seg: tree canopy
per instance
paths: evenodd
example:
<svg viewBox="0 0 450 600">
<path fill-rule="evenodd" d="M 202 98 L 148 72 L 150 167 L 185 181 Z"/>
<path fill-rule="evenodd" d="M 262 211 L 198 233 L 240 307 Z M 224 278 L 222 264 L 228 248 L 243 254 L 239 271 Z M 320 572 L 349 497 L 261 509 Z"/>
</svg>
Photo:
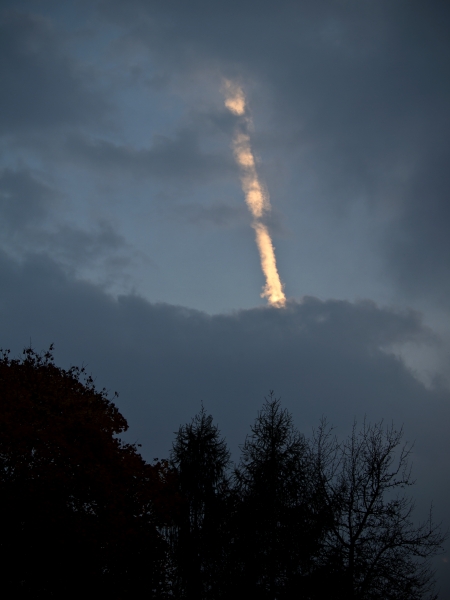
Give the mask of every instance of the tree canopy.
<svg viewBox="0 0 450 600">
<path fill-rule="evenodd" d="M 166 585 L 167 545 L 157 528 L 169 519 L 174 502 L 170 471 L 164 463 L 150 465 L 144 461 L 135 445 L 123 443 L 117 436 L 127 429 L 127 422 L 104 390 L 96 390 L 93 380 L 80 368 L 63 369 L 55 366 L 51 350 L 40 356 L 28 347 L 22 359 L 11 359 L 5 351 L 0 360 L 0 498 L 2 582 L 16 597 L 74 597 L 87 589 L 116 598 L 128 597 L 143 585 L 157 597 L 164 595 Z"/>
<path fill-rule="evenodd" d="M 215 598 L 222 593 L 227 572 L 227 552 L 229 543 L 228 516 L 228 495 L 229 483 L 227 472 L 230 462 L 230 453 L 217 425 L 213 425 L 213 419 L 203 407 L 191 422 L 179 428 L 172 446 L 171 462 L 178 474 L 178 487 L 182 501 L 181 508 L 171 532 L 172 549 L 176 559 L 177 571 L 176 590 L 179 596 L 193 599 L 206 598 Z"/>
<path fill-rule="evenodd" d="M 240 509 L 240 533 L 242 557 L 242 580 L 250 595 L 270 599 L 290 597 L 294 594 L 305 593 L 309 585 L 312 558 L 317 549 L 327 521 L 327 505 L 318 497 L 313 464 L 307 440 L 296 428 L 289 412 L 281 407 L 281 402 L 271 393 L 265 402 L 242 447 L 241 460 L 235 472 L 235 476 L 241 502 Z"/>
<path fill-rule="evenodd" d="M 325 501 L 332 507 L 333 520 L 326 532 L 324 547 L 320 558 L 335 586 L 335 590 L 327 594 L 329 598 L 384 600 L 412 600 L 438 597 L 433 594 L 433 574 L 427 559 L 439 551 L 443 538 L 440 528 L 433 523 L 431 510 L 425 522 L 416 525 L 413 520 L 414 501 L 406 492 L 414 483 L 409 462 L 412 447 L 402 442 L 402 431 L 383 423 L 369 424 L 365 421 L 359 430 L 355 422 L 349 437 L 339 444 L 323 422 L 315 435 L 314 446 L 318 476 L 322 482 Z"/>
</svg>

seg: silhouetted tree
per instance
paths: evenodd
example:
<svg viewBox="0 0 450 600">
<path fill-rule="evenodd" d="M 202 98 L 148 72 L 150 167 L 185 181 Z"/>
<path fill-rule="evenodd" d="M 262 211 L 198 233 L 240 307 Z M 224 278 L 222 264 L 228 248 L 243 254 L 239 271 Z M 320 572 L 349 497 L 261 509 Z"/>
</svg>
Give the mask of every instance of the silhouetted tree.
<svg viewBox="0 0 450 600">
<path fill-rule="evenodd" d="M 239 584 L 249 597 L 268 599 L 298 597 L 307 590 L 312 557 L 317 550 L 320 537 L 327 522 L 327 515 L 315 481 L 308 445 L 304 437 L 294 427 L 292 417 L 287 410 L 282 408 L 279 401 L 271 392 L 242 447 L 241 461 L 236 472 L 236 482 L 241 498 L 238 520 L 239 528 L 237 535 L 241 558 L 241 576 Z"/>
<path fill-rule="evenodd" d="M 408 463 L 411 447 L 401 443 L 403 433 L 380 423 L 371 426 L 364 422 L 362 429 L 358 431 L 355 423 L 350 437 L 340 445 L 331 435 L 326 423 L 322 423 L 315 437 L 314 452 L 317 473 L 322 483 L 324 494 L 334 516 L 332 525 L 328 531 L 318 563 L 318 571 L 323 577 L 317 580 L 317 597 L 347 600 L 415 600 L 438 597 L 433 593 L 433 575 L 427 559 L 439 551 L 445 537 L 432 521 L 431 512 L 427 521 L 417 526 L 412 522 L 413 501 L 402 492 L 414 483 Z"/>
<path fill-rule="evenodd" d="M 214 425 L 212 416 L 207 414 L 203 406 L 200 411 L 188 424 L 180 427 L 176 435 L 171 454 L 171 463 L 178 472 L 179 491 L 182 499 L 181 509 L 177 523 L 172 532 L 172 546 L 178 568 L 178 583 L 177 592 L 179 596 L 195 599 L 220 597 L 222 580 L 226 569 L 226 555 L 228 542 L 226 538 L 227 524 L 227 503 L 228 489 L 227 470 L 230 460 L 230 455 L 225 440 L 221 438 L 218 427 Z"/>
<path fill-rule="evenodd" d="M 138 453 L 136 446 L 123 443 L 117 436 L 128 428 L 126 421 L 104 391 L 96 391 L 92 378 L 85 376 L 84 369 L 73 367 L 67 370 L 55 366 L 51 350 L 40 356 L 28 347 L 22 359 L 10 359 L 7 351 L 0 357 L 0 549 L 2 558 L 0 562 L 2 591 L 10 598 L 64 598 L 95 597 L 130 598 L 144 589 L 148 597 L 163 598 L 168 591 L 168 546 L 157 529 L 169 521 L 175 498 L 170 468 L 163 463 L 147 464 Z"/>
</svg>

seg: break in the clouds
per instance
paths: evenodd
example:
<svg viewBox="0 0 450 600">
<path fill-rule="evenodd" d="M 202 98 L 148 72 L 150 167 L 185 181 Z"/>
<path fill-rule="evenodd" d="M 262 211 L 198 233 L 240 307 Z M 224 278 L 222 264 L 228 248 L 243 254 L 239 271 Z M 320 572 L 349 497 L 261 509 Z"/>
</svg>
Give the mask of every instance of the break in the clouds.
<svg viewBox="0 0 450 600">
<path fill-rule="evenodd" d="M 117 1 L 100 2 L 103 16 L 123 25 L 129 36 L 147 45 L 161 68 L 178 73 L 221 70 L 227 75 L 243 75 L 255 88 L 254 102 L 269 111 L 275 130 L 270 132 L 278 141 L 281 127 L 286 146 L 285 160 L 290 161 L 291 176 L 297 186 L 313 181 L 313 189 L 308 185 L 307 192 L 329 205 L 332 211 L 347 213 L 355 203 L 368 205 L 375 222 L 385 220 L 384 229 L 374 242 L 384 263 L 385 276 L 409 295 L 413 292 L 423 298 L 448 297 L 448 287 L 441 283 L 450 276 L 450 238 L 439 231 L 447 222 L 449 179 L 447 165 L 449 128 L 448 107 L 450 99 L 450 45 L 447 32 L 450 15 L 446 3 L 396 2 L 304 2 L 300 5 L 282 0 L 275 9 L 271 2 L 259 2 L 257 11 L 251 1 L 209 3 L 199 0 L 185 8 L 181 2 L 156 3 L 133 0 L 124 7 Z"/>
<path fill-rule="evenodd" d="M 372 296 L 378 287 L 380 301 L 415 297 L 421 307 L 437 301 L 445 307 L 450 266 L 450 243 L 445 233 L 448 188 L 447 159 L 449 72 L 447 34 L 448 10 L 444 4 L 408 2 L 305 2 L 300 6 L 280 1 L 275 12 L 271 3 L 261 1 L 256 12 L 252 2 L 191 2 L 188 10 L 182 2 L 159 3 L 134 0 L 124 5 L 110 0 L 89 7 L 83 2 L 69 3 L 66 13 L 51 11 L 57 4 L 47 3 L 43 14 L 27 1 L 3 12 L 2 116 L 10 145 L 3 148 L 9 161 L 20 153 L 24 132 L 34 135 L 26 158 L 32 162 L 48 156 L 46 169 L 61 161 L 86 186 L 90 178 L 132 177 L 125 193 L 131 210 L 146 203 L 150 211 L 165 194 L 164 185 L 183 185 L 177 199 L 177 216 L 192 215 L 189 206 L 201 206 L 204 214 L 215 214 L 217 206 L 232 205 L 237 195 L 237 175 L 228 156 L 232 126 L 225 123 L 219 97 L 220 76 L 239 76 L 246 86 L 255 121 L 254 149 L 262 157 L 261 173 L 292 232 L 290 245 L 280 257 L 288 296 L 309 293 L 355 297 Z M 65 181 L 61 190 L 79 206 L 86 204 L 76 187 Z M 139 250 L 158 262 L 153 250 L 139 241 Z M 166 225 L 151 217 L 147 228 L 166 229 Z M 115 197 L 108 207 L 123 222 Z M 150 181 L 147 194 L 140 188 L 142 181 Z M 345 226 L 356 215 L 352 233 Z M 108 201 L 109 190 L 101 190 L 106 206 Z M 189 117 L 195 110 L 199 116 L 193 124 Z M 165 83 L 155 87 L 147 82 L 157 80 Z M 209 219 L 211 227 L 221 219 Z"/>
</svg>

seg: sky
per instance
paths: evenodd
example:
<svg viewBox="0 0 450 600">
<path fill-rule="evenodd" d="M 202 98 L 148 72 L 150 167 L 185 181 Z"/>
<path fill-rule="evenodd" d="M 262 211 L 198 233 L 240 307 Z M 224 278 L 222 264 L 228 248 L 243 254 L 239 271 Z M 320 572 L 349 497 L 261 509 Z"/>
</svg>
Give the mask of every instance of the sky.
<svg viewBox="0 0 450 600">
<path fill-rule="evenodd" d="M 146 459 L 168 456 L 174 432 L 205 404 L 236 454 L 270 389 L 293 414 L 297 427 L 308 436 L 324 414 L 342 437 L 348 433 L 355 418 L 404 426 L 405 440 L 414 441 L 413 466 L 418 519 L 433 501 L 436 519 L 448 528 L 449 482 L 450 352 L 450 168 L 450 5 L 436 0 L 309 0 L 297 1 L 205 0 L 66 0 L 3 0 L 0 12 L 0 346 L 17 354 L 30 343 L 39 351 L 54 343 L 58 365 L 85 364 L 100 386 L 119 393 L 118 406 L 130 423 L 128 439 L 140 442 Z M 261 263 L 258 227 L 267 233 L 285 299 L 271 304 Z M 442 599 L 450 596 L 450 553 L 435 559 Z M 264 214 L 255 214 L 248 201 L 248 177 L 258 182 L 265 204 Z M 230 86 L 245 98 L 244 113 L 226 106 Z M 253 161 L 251 168 L 239 155 L 243 137 Z"/>
</svg>

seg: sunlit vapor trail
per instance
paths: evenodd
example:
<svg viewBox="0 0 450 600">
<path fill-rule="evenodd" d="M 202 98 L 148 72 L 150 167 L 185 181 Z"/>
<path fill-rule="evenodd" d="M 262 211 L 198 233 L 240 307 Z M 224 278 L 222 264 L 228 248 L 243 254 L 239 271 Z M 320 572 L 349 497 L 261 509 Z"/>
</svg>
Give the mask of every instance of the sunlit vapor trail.
<svg viewBox="0 0 450 600">
<path fill-rule="evenodd" d="M 266 280 L 261 297 L 266 297 L 270 306 L 281 307 L 285 305 L 286 299 L 277 269 L 274 248 L 268 229 L 262 219 L 265 213 L 270 212 L 271 207 L 268 193 L 260 183 L 256 169 L 254 156 L 251 147 L 248 129 L 250 119 L 245 117 L 246 109 L 245 96 L 241 87 L 232 81 L 225 81 L 225 106 L 236 116 L 244 117 L 242 121 L 242 128 L 236 131 L 233 141 L 233 148 L 236 161 L 241 170 L 241 178 L 242 186 L 245 196 L 246 203 L 253 217 L 252 227 L 255 231 L 257 245 L 260 257 L 262 270 Z"/>
</svg>

